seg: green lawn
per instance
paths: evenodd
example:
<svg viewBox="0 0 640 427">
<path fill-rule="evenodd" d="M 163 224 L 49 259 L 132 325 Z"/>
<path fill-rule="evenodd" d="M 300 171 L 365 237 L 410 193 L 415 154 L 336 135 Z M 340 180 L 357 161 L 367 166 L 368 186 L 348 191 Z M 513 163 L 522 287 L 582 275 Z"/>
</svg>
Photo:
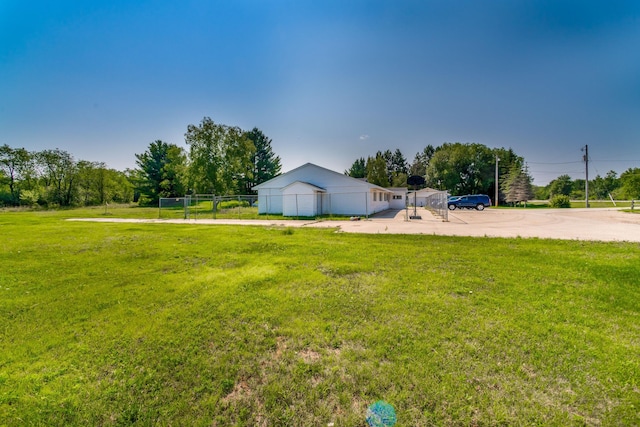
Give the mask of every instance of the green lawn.
<svg viewBox="0 0 640 427">
<path fill-rule="evenodd" d="M 382 398 L 396 407 L 399 426 L 458 425 L 640 425 L 640 248 L 639 244 L 541 240 L 344 234 L 333 230 L 160 224 L 70 223 L 63 218 L 86 215 L 86 211 L 0 213 L 2 273 L 0 277 L 0 425 L 15 426 L 123 425 L 256 426 L 365 426 L 366 406 Z"/>
</svg>

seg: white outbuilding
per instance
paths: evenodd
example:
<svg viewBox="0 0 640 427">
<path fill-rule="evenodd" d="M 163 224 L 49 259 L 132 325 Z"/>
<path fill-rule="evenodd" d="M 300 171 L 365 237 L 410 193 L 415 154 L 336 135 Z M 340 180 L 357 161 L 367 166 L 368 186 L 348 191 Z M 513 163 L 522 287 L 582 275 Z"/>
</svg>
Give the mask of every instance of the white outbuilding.
<svg viewBox="0 0 640 427">
<path fill-rule="evenodd" d="M 427 187 L 423 189 L 416 191 L 409 192 L 407 198 L 409 206 L 425 207 L 429 207 L 429 198 L 434 195 L 443 193 L 446 194 L 445 192 Z"/>
<path fill-rule="evenodd" d="M 280 214 L 287 216 L 304 216 L 309 217 L 328 214 L 335 215 L 367 216 L 382 211 L 390 209 L 394 194 L 399 192 L 388 189 L 309 163 L 308 163 L 253 187 L 258 193 L 259 213 Z"/>
</svg>

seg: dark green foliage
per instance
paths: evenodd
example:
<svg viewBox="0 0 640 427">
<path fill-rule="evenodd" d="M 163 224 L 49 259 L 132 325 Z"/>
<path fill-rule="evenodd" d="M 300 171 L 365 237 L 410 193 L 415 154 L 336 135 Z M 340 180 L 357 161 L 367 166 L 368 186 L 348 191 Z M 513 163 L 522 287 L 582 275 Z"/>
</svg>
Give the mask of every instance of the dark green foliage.
<svg viewBox="0 0 640 427">
<path fill-rule="evenodd" d="M 251 171 L 246 176 L 245 180 L 241 182 L 239 190 L 244 194 L 254 194 L 252 187 L 267 181 L 279 175 L 281 171 L 281 161 L 279 156 L 275 155 L 271 146 L 272 140 L 265 135 L 259 128 L 253 128 L 250 132 L 245 132 L 245 136 L 253 143 L 255 150 L 251 157 Z"/>
<path fill-rule="evenodd" d="M 366 169 L 367 173 L 366 178 L 369 183 L 383 187 L 389 187 L 390 183 L 387 171 L 387 165 L 385 159 L 379 151 L 375 157 L 368 157 L 366 164 Z"/>
<path fill-rule="evenodd" d="M 77 164 L 77 171 L 78 177 L 77 182 L 76 197 L 78 204 L 85 206 L 102 205 L 106 203 L 128 203 L 132 201 L 134 192 L 133 186 L 123 173 L 112 169 L 108 169 L 104 163 L 98 162 L 79 161 Z"/>
<path fill-rule="evenodd" d="M 569 175 L 562 175 L 550 182 L 549 187 L 549 191 L 551 196 L 559 195 L 563 195 L 570 196 L 573 187 L 572 186 L 573 183 Z"/>
<path fill-rule="evenodd" d="M 590 197 L 597 199 L 606 199 L 621 185 L 617 177 L 617 173 L 612 170 L 606 173 L 604 178 L 598 175 L 590 182 L 589 191 L 590 189 Z"/>
<path fill-rule="evenodd" d="M 0 185 L 6 185 L 9 189 L 9 193 L 5 200 L 7 204 L 16 205 L 20 204 L 20 189 L 30 189 L 30 182 L 34 176 L 33 155 L 23 148 L 17 148 L 15 149 L 5 144 L 0 147 Z"/>
<path fill-rule="evenodd" d="M 617 197 L 628 200 L 633 199 L 637 200 L 640 199 L 640 168 L 630 168 L 624 172 L 620 175 L 619 182 L 619 187 L 616 191 Z"/>
<path fill-rule="evenodd" d="M 57 149 L 53 150 L 47 150 L 37 153 L 37 161 L 44 168 L 44 173 L 42 174 L 43 188 L 47 200 L 54 205 L 63 206 L 71 206 L 74 199 L 75 191 L 77 184 L 77 165 L 72 155 L 64 150 Z"/>
<path fill-rule="evenodd" d="M 345 171 L 344 174 L 354 178 L 365 178 L 367 173 L 366 168 L 366 160 L 362 157 L 355 160 L 350 169 Z"/>
<path fill-rule="evenodd" d="M 433 188 L 447 190 L 454 194 L 490 194 L 495 184 L 495 155 L 489 148 L 481 144 L 446 143 L 436 149 L 427 169 L 427 185 Z"/>
<path fill-rule="evenodd" d="M 240 207 L 249 207 L 250 205 L 248 201 L 230 200 L 226 201 L 223 201 L 219 203 L 218 204 L 218 209 L 230 209 Z"/>
<path fill-rule="evenodd" d="M 571 204 L 570 197 L 566 195 L 560 194 L 554 196 L 550 199 L 549 206 L 553 208 L 570 208 Z"/>
<path fill-rule="evenodd" d="M 195 193 L 224 195 L 242 193 L 246 191 L 247 182 L 253 180 L 253 167 L 252 160 L 256 150 L 253 141 L 239 128 L 215 123 L 210 117 L 204 117 L 199 125 L 189 125 L 185 137 L 185 141 L 190 148 L 189 157 L 189 186 Z"/>
<path fill-rule="evenodd" d="M 144 205 L 157 205 L 160 198 L 182 196 L 186 194 L 185 178 L 186 168 L 186 157 L 182 149 L 176 145 L 157 140 L 150 144 L 148 150 L 141 154 L 136 154 L 138 168 L 134 173 L 136 187 L 140 194 L 140 203 Z"/>
<path fill-rule="evenodd" d="M 59 149 L 36 152 L 29 152 L 22 148 L 14 149 L 5 145 L 0 148 L 0 198 L 7 204 L 29 206 L 45 205 L 49 207 L 63 206 L 94 205 L 114 202 L 119 203 L 126 203 L 131 201 L 133 197 L 132 185 L 124 173 L 108 168 L 101 162 L 76 161 L 70 153 Z M 5 193 L 1 185 L 5 185 L 9 191 Z"/>
<path fill-rule="evenodd" d="M 426 177 L 427 169 L 428 166 L 432 157 L 435 152 L 435 148 L 431 145 L 427 145 L 422 152 L 416 153 L 414 160 L 409 169 L 408 174 L 411 176 L 419 176 Z"/>
</svg>

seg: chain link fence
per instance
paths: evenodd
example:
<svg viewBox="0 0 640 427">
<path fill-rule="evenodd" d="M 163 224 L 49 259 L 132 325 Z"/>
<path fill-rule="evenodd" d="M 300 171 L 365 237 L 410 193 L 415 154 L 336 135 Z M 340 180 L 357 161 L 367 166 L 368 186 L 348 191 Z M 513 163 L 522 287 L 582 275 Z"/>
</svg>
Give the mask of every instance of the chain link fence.
<svg viewBox="0 0 640 427">
<path fill-rule="evenodd" d="M 406 199 L 397 206 L 391 203 L 393 195 L 381 192 L 341 193 L 317 193 L 312 194 L 252 195 L 218 196 L 210 194 L 200 194 L 175 198 L 161 198 L 159 202 L 159 218 L 168 219 L 266 219 L 291 218 L 300 219 L 342 218 L 361 217 L 367 218 L 373 214 L 391 209 L 406 209 Z M 448 220 L 447 198 L 446 193 L 437 193 L 427 197 L 424 207 L 443 219 Z"/>
<path fill-rule="evenodd" d="M 367 217 L 375 213 L 389 209 L 391 194 L 382 192 L 363 192 L 359 193 L 321 193 L 307 194 L 218 196 L 210 194 L 201 194 L 172 198 L 160 198 L 159 203 L 159 218 L 168 219 L 182 218 L 187 219 L 236 219 L 315 218 L 350 217 L 354 216 Z"/>
<path fill-rule="evenodd" d="M 440 192 L 432 194 L 426 197 L 425 207 L 431 211 L 435 215 L 442 218 L 444 221 L 448 221 L 448 197 L 446 192 Z"/>
</svg>

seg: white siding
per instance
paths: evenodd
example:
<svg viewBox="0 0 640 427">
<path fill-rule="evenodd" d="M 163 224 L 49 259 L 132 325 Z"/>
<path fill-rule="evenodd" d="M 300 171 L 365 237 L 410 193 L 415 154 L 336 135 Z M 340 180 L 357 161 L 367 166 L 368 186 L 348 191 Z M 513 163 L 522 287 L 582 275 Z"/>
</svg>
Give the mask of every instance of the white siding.
<svg viewBox="0 0 640 427">
<path fill-rule="evenodd" d="M 282 191 L 283 199 L 283 216 L 301 216 L 310 217 L 318 215 L 317 203 L 318 197 L 317 198 L 318 191 L 314 191 L 312 187 L 301 182 L 298 182 L 288 186 Z"/>
<path fill-rule="evenodd" d="M 280 190 L 269 188 L 259 190 L 258 197 L 258 208 L 259 214 L 271 213 L 276 214 L 281 214 L 283 211 L 283 201 L 282 194 Z"/>
<path fill-rule="evenodd" d="M 288 216 L 284 211 L 291 212 L 291 203 L 295 203 L 295 199 L 289 202 L 283 193 L 292 194 L 301 189 L 298 185 L 290 185 L 299 181 L 302 186 L 307 183 L 325 190 L 325 193 L 320 196 L 316 193 L 315 197 L 310 197 L 302 202 L 309 213 L 314 209 L 317 214 L 358 215 L 368 215 L 388 209 L 390 205 L 391 196 L 388 190 L 309 163 L 302 166 L 255 187 L 258 191 L 259 197 L 259 212 L 264 213 L 281 213 Z M 308 190 L 313 188 L 308 185 L 306 190 L 302 194 L 310 194 Z M 299 213 L 301 210 L 301 200 L 297 199 Z M 372 201 L 374 192 L 376 193 L 376 202 Z M 386 201 L 384 194 L 388 194 Z M 266 201 L 265 196 L 271 200 Z M 295 191 L 290 187 L 296 187 Z M 280 196 L 280 202 L 276 201 Z"/>
</svg>

